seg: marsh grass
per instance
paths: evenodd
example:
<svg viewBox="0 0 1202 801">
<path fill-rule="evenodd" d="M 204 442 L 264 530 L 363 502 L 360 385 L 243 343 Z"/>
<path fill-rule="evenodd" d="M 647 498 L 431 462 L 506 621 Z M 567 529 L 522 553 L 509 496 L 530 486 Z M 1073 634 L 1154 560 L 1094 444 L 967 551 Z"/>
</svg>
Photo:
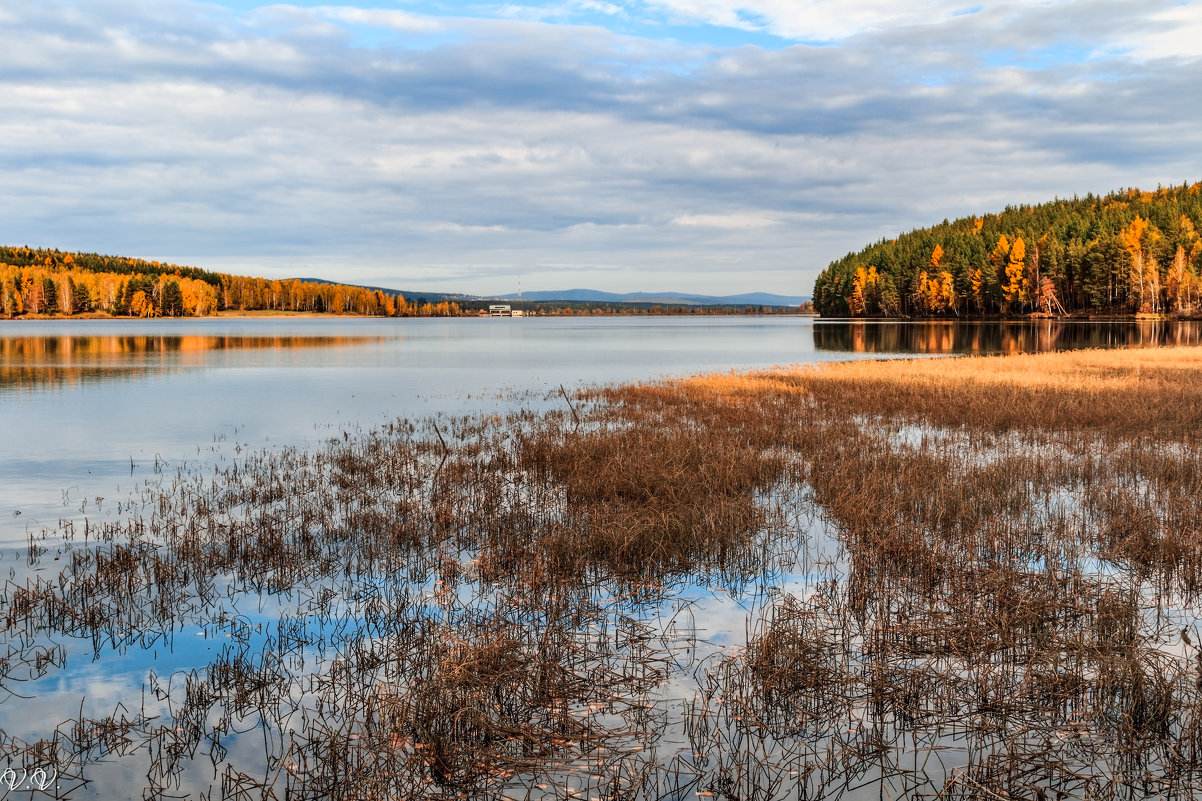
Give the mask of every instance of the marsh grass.
<svg viewBox="0 0 1202 801">
<path fill-rule="evenodd" d="M 1202 415 L 1202 348 L 844 364 L 592 389 L 568 396 L 561 410 L 396 422 L 371 431 L 347 431 L 317 449 L 249 452 L 224 465 L 160 470 L 117 519 L 71 519 L 29 542 L 41 572 L 9 580 L 0 598 L 6 629 L 0 683 L 14 704 L 44 677 L 67 671 L 80 643 L 101 654 L 168 648 L 187 626 L 225 643 L 207 663 L 168 677 L 149 675 L 140 708 L 79 717 L 32 739 L 5 735 L 0 744 L 11 765 L 55 767 L 83 788 L 99 760 L 145 764 L 145 798 L 195 792 L 222 798 L 1021 798 L 1198 798 L 1202 793 L 1202 652 L 1195 646 L 1202 580 L 1202 472 L 1196 440 Z M 742 621 L 741 630 L 709 631 L 712 609 Z"/>
</svg>

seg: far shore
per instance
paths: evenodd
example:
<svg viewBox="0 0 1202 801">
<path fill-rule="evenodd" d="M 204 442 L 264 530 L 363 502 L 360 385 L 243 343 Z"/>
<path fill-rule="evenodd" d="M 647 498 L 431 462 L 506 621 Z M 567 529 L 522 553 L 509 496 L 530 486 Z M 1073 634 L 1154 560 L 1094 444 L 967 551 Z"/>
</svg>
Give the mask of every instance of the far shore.
<svg viewBox="0 0 1202 801">
<path fill-rule="evenodd" d="M 224 310 L 211 315 L 172 317 L 143 317 L 121 316 L 94 312 L 69 315 L 21 315 L 13 317 L 0 316 L 0 321 L 65 321 L 86 320 L 109 321 L 155 320 L 174 320 L 183 321 L 213 319 L 278 318 L 340 319 L 495 319 L 486 314 L 388 316 L 381 315 L 340 314 L 306 311 L 266 310 Z M 773 316 L 793 316 L 817 318 L 818 314 L 787 309 L 772 312 L 735 310 L 723 312 L 708 309 L 704 312 L 693 313 L 683 312 L 649 312 L 641 310 L 627 313 L 609 312 L 582 312 L 567 314 L 554 311 L 527 313 L 518 319 L 533 317 L 613 317 L 646 316 L 666 317 L 671 316 L 752 316 L 766 314 Z"/>
<path fill-rule="evenodd" d="M 1187 322 L 1202 319 L 1197 316 L 1140 313 L 1054 316 L 1037 314 L 1009 317 L 823 317 L 815 312 L 784 308 L 766 312 L 761 309 L 719 311 L 706 307 L 705 311 L 690 312 L 674 311 L 653 312 L 645 310 L 621 312 L 595 310 L 565 313 L 556 310 L 528 312 L 521 317 L 617 317 L 640 316 L 670 317 L 677 316 L 792 316 L 841 322 L 878 323 L 949 323 L 972 322 L 1001 323 L 1047 321 L 1072 322 Z M 223 310 L 210 315 L 171 317 L 140 317 L 113 315 L 101 312 L 92 312 L 69 315 L 26 314 L 15 316 L 0 316 L 0 321 L 71 321 L 82 320 L 103 321 L 241 319 L 265 318 L 342 319 L 472 319 L 493 319 L 488 314 L 472 313 L 453 315 L 414 315 L 406 316 L 339 314 L 324 312 L 277 310 Z"/>
</svg>

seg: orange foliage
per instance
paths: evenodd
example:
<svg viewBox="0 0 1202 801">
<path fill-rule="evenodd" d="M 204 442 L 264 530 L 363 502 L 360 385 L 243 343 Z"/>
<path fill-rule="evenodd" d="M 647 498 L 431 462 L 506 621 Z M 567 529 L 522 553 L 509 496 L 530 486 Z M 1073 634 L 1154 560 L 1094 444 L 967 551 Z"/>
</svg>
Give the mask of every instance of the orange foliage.
<svg viewBox="0 0 1202 801">
<path fill-rule="evenodd" d="M 1002 285 L 1003 296 L 1008 304 L 1022 304 L 1027 301 L 1028 291 L 1028 282 L 1026 276 L 1026 247 L 1022 237 L 1016 237 L 1007 256 L 1005 271 L 1005 281 Z"/>
<path fill-rule="evenodd" d="M 875 313 L 879 304 L 879 290 L 880 276 L 875 266 L 870 266 L 866 269 L 860 265 L 853 278 L 853 288 L 849 303 L 849 308 L 852 316 L 861 316 L 868 314 Z"/>
<path fill-rule="evenodd" d="M 400 295 L 362 287 L 301 281 L 296 279 L 269 279 L 219 274 L 220 286 L 200 278 L 186 277 L 179 268 L 129 259 L 112 260 L 135 267 L 148 264 L 162 271 L 150 275 L 154 286 L 133 293 L 126 308 L 121 306 L 127 285 L 136 275 L 80 269 L 76 255 L 56 253 L 23 266 L 0 263 L 0 314 L 7 316 L 49 313 L 75 314 L 83 311 L 140 316 L 158 316 L 165 286 L 170 280 L 178 284 L 183 299 L 183 313 L 188 316 L 208 316 L 222 309 L 341 313 L 378 316 L 458 316 L 464 312 L 457 304 L 450 302 L 411 304 Z M 54 309 L 45 308 L 45 281 L 54 283 L 56 302 Z M 76 307 L 76 287 L 85 296 L 91 309 Z M 14 249 L 21 255 L 32 255 L 32 251 Z"/>
</svg>

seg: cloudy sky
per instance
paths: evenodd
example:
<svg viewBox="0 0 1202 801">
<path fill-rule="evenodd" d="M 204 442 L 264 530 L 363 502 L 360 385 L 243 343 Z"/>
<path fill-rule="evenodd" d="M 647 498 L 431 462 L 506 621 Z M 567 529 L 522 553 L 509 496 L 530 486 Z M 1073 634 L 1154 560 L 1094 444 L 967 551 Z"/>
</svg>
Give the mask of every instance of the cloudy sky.
<svg viewBox="0 0 1202 801">
<path fill-rule="evenodd" d="M 722 294 L 754 290 L 806 295 L 825 264 L 872 241 L 942 220 L 1075 194 L 1202 180 L 1202 3 L 1165 0 L 962 0 L 577 0 L 482 2 L 391 0 L 266 5 L 253 0 L 0 0 L 0 242 L 143 257 L 243 274 L 322 277 L 399 288 L 490 293 L 538 289 L 675 290 Z"/>
</svg>

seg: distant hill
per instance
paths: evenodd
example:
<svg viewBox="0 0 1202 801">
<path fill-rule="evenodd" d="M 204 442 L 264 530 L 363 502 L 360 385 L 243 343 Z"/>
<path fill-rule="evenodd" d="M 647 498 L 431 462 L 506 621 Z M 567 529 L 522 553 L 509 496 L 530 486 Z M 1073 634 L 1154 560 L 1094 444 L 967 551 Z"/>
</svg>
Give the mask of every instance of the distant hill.
<svg viewBox="0 0 1202 801">
<path fill-rule="evenodd" d="M 415 300 L 420 299 L 434 303 L 445 301 L 460 301 L 479 300 L 477 296 L 456 293 L 432 291 L 401 290 L 390 288 L 370 285 L 346 284 L 326 279 L 311 277 L 297 277 L 286 280 L 325 285 L 339 285 L 368 290 L 374 292 L 378 291 L 391 296 L 399 295 L 409 300 Z"/>
<path fill-rule="evenodd" d="M 1202 314 L 1202 182 L 1147 191 L 1131 188 L 1104 195 L 1059 199 L 1033 206 L 1011 206 L 998 213 L 957 219 L 882 240 L 831 263 L 818 277 L 813 290 L 815 307 L 824 316 L 922 317 L 1123 314 L 1168 314 L 1190 317 Z"/>
<path fill-rule="evenodd" d="M 613 293 L 587 289 L 568 289 L 570 290 L 522 292 L 519 299 L 529 301 L 542 301 L 657 304 L 683 306 L 763 306 L 786 307 L 798 306 L 809 300 L 809 296 L 788 296 L 758 292 L 724 296 L 712 296 L 673 292 L 647 292 Z M 502 300 L 519 300 L 517 293 L 498 297 Z"/>
</svg>

